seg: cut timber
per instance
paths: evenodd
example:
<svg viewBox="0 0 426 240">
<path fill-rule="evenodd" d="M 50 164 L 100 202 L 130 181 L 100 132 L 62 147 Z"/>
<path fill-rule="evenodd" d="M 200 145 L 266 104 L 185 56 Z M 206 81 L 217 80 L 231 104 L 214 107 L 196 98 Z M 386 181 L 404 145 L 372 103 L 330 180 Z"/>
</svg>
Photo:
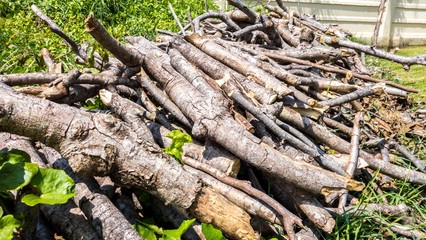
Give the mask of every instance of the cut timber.
<svg viewBox="0 0 426 240">
<path fill-rule="evenodd" d="M 319 140 L 331 148 L 336 150 L 341 153 L 350 153 L 350 143 L 344 140 L 327 129 L 326 127 L 322 126 L 306 117 L 301 116 L 299 113 L 291 109 L 284 107 L 279 116 L 280 119 L 295 126 L 309 135 Z M 401 167 L 375 158 L 370 154 L 362 150 L 360 152 L 360 157 L 366 161 L 371 169 L 378 169 L 385 174 L 403 180 L 405 179 L 410 182 L 420 184 L 426 184 L 426 174 Z"/>
<path fill-rule="evenodd" d="M 203 188 L 203 189 L 197 198 L 194 204 L 191 208 L 191 214 L 199 219 L 203 219 L 206 223 L 211 223 L 221 229 L 227 229 L 232 232 L 232 236 L 236 239 L 257 239 L 256 235 L 251 227 L 250 222 L 251 217 L 244 211 L 240 208 L 235 208 L 233 203 L 229 202 L 224 196 L 215 193 L 213 189 L 207 188 Z M 241 224 L 234 224 L 230 222 L 229 215 L 235 220 L 246 223 L 245 227 L 241 227 Z"/>
<path fill-rule="evenodd" d="M 251 63 L 243 58 L 236 56 L 232 54 L 222 46 L 214 42 L 210 39 L 201 37 L 197 34 L 191 34 L 193 35 L 186 36 L 185 39 L 190 42 L 194 45 L 214 58 L 220 61 L 249 78 L 251 78 L 256 82 L 262 85 L 275 91 L 278 95 L 278 97 L 283 97 L 283 96 L 291 93 L 291 90 L 286 87 L 285 84 L 280 81 L 255 65 Z"/>
<path fill-rule="evenodd" d="M 228 110 L 221 107 L 215 104 L 215 99 L 210 99 L 206 101 L 205 97 L 198 91 L 185 79 L 170 66 L 170 59 L 168 55 L 153 45 L 146 39 L 142 37 L 128 37 L 127 40 L 145 55 L 144 68 L 153 75 L 154 78 L 165 87 L 165 91 L 182 110 L 182 112 L 194 121 L 194 125 L 192 131 L 193 135 L 203 137 L 208 136 L 241 159 L 246 161 L 286 181 L 289 181 L 310 192 L 327 194 L 329 190 L 345 188 L 357 191 L 363 189 L 363 184 L 346 178 L 325 170 L 302 162 L 298 162 L 280 153 L 271 147 L 261 143 L 260 139 L 255 137 L 244 129 L 233 119 Z M 300 176 L 304 176 L 304 181 L 299 180 Z"/>
<path fill-rule="evenodd" d="M 242 210 L 236 205 L 219 202 L 225 198 L 214 191 L 205 190 L 199 178 L 186 171 L 170 156 L 165 154 L 158 146 L 146 141 L 141 142 L 136 133 L 126 124 L 110 115 L 89 113 L 75 108 L 50 102 L 46 100 L 20 94 L 1 84 L 0 89 L 0 128 L 11 133 L 20 134 L 42 142 L 53 147 L 67 159 L 74 171 L 80 174 L 92 176 L 104 176 L 108 175 L 119 185 L 143 189 L 183 212 L 190 213 L 197 213 L 197 209 L 203 208 L 203 204 L 196 202 L 201 200 L 209 206 L 214 204 L 223 205 L 227 204 L 228 213 L 233 208 Z M 224 224 L 220 227 L 224 233 L 235 238 L 240 238 L 242 233 L 246 233 L 248 238 L 254 238 L 253 230 L 249 222 L 243 222 L 248 219 L 232 215 L 220 216 L 200 214 L 195 216 L 201 221 Z M 240 229 L 239 235 L 235 235 L 235 229 Z M 213 199 L 215 203 L 205 202 Z M 203 198 L 199 197 L 202 190 Z M 26 114 L 30 111 L 34 114 Z M 208 219 L 202 219 L 204 215 Z"/>
</svg>

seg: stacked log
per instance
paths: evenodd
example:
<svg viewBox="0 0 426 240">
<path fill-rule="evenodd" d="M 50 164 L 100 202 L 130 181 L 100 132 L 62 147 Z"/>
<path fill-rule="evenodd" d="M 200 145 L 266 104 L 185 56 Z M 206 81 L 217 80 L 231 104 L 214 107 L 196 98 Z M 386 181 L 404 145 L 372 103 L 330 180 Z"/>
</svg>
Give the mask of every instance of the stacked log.
<svg viewBox="0 0 426 240">
<path fill-rule="evenodd" d="M 233 239 L 256 239 L 265 231 L 274 231 L 274 224 L 281 225 L 290 239 L 297 239 L 297 235 L 315 239 L 318 230 L 331 233 L 335 224 L 334 214 L 353 207 L 354 192 L 363 190 L 364 184 L 359 179 L 369 178 L 379 170 L 381 178 L 376 180 L 379 192 L 390 184 L 392 179 L 400 179 L 419 185 L 426 184 L 425 163 L 388 136 L 386 118 L 378 115 L 371 116 L 372 100 L 395 102 L 419 91 L 386 80 L 374 78 L 359 56 L 361 52 L 401 63 L 407 68 L 412 64 L 426 65 L 426 56 L 400 57 L 382 50 L 350 41 L 348 32 L 336 26 L 322 24 L 306 14 L 289 11 L 280 0 L 277 6 L 266 5 L 267 13 L 258 14 L 239 1 L 227 1 L 237 9 L 229 12 L 208 12 L 195 18 L 177 34 L 164 31 L 159 36 L 160 42 L 152 42 L 141 36 L 129 36 L 123 44 L 113 38 L 92 14 L 85 21 L 86 31 L 113 55 L 107 62 L 95 53 L 93 65 L 100 73 L 74 69 L 62 74 L 54 67 L 47 73 L 10 74 L 1 76 L 0 131 L 26 136 L 55 149 L 71 166 L 70 175 L 90 177 L 98 176 L 111 178 L 115 185 L 124 188 L 144 190 L 165 204 L 162 209 L 172 206 L 177 215 L 194 218 L 201 222 L 211 223 Z M 171 144 L 166 135 L 175 128 L 191 135 L 195 142 L 184 145 L 183 166 L 161 150 Z M 85 64 L 90 61 L 85 49 L 74 42 L 49 18 L 33 5 L 32 10 L 56 33 L 66 41 L 77 55 L 78 62 Z M 389 162 L 389 149 L 394 149 L 411 160 L 415 168 L 409 169 Z M 81 108 L 81 103 L 97 95 L 109 111 L 90 112 Z M 270 183 L 274 198 L 261 189 L 264 182 Z M 236 178 L 239 172 L 245 172 L 251 184 Z M 384 126 L 384 130 L 368 126 L 372 120 Z M 200 231 L 194 230 L 187 238 L 200 238 Z M 106 237 L 105 228 L 94 226 L 101 236 Z M 412 127 L 424 132 L 424 121 Z M 56 64 L 44 53 L 46 64 Z M 425 235 L 419 231 L 410 234 L 419 238 Z M 84 189 L 86 194 L 100 186 Z M 76 205 L 84 209 L 83 203 L 77 199 Z M 294 227 L 310 227 L 297 232 Z M 16 88 L 11 87 L 33 84 L 39 85 Z M 395 230 L 398 234 L 407 235 L 404 231 Z M 67 168 L 59 164 L 51 164 L 56 167 Z M 387 205 L 369 211 L 391 207 Z"/>
</svg>

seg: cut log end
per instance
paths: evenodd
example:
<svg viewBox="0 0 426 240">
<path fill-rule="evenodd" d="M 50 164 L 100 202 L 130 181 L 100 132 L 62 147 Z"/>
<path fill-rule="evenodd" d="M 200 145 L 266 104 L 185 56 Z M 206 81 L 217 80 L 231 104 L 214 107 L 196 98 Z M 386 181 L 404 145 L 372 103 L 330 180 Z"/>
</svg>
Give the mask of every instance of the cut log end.
<svg viewBox="0 0 426 240">
<path fill-rule="evenodd" d="M 111 103 L 112 99 L 112 93 L 104 89 L 103 89 L 99 91 L 99 95 L 101 100 L 105 105 L 109 105 Z"/>
<path fill-rule="evenodd" d="M 86 32 L 92 32 L 96 27 L 97 29 L 98 22 L 93 13 L 90 13 L 88 17 L 86 18 L 84 23 L 85 25 Z"/>
<path fill-rule="evenodd" d="M 227 235 L 235 239 L 257 239 L 258 237 L 250 224 L 251 217 L 244 210 L 228 201 L 225 197 L 217 193 L 212 189 L 204 187 L 191 208 L 191 210 L 195 217 L 203 222 L 212 223 L 216 227 L 220 228 Z"/>
</svg>

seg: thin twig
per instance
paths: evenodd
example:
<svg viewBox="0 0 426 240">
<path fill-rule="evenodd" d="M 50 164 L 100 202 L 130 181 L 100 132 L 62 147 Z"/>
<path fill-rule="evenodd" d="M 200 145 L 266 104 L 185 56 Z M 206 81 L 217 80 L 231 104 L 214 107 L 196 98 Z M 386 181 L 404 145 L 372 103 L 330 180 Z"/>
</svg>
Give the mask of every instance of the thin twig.
<svg viewBox="0 0 426 240">
<path fill-rule="evenodd" d="M 426 164 L 421 160 L 417 158 L 417 157 L 410 153 L 410 151 L 409 151 L 395 141 L 391 141 L 390 144 L 390 146 L 394 148 L 411 161 L 420 171 L 425 172 L 426 172 Z"/>
<path fill-rule="evenodd" d="M 184 36 L 185 32 L 184 27 L 182 25 L 178 17 L 175 12 L 173 7 L 171 3 L 169 1 L 168 6 L 169 8 L 173 16 L 173 17 L 177 23 L 179 27 L 181 30 L 181 34 L 183 34 Z"/>
<path fill-rule="evenodd" d="M 195 33 L 195 25 L 194 25 L 192 16 L 190 11 L 187 11 L 187 16 L 193 33 L 194 31 Z"/>
<path fill-rule="evenodd" d="M 326 106 L 331 107 L 339 105 L 359 99 L 360 99 L 364 97 L 382 93 L 384 90 L 384 83 L 380 83 L 373 86 L 371 86 L 357 90 L 353 92 L 336 98 L 318 102 L 318 106 L 321 107 Z"/>
<path fill-rule="evenodd" d="M 46 23 L 51 30 L 53 32 L 60 36 L 71 48 L 74 52 L 82 58 L 82 59 L 87 60 L 87 57 L 85 52 L 81 50 L 81 49 L 75 41 L 71 39 L 68 35 L 64 33 L 60 27 L 50 18 L 46 15 L 35 5 L 31 5 L 31 8 L 34 13 L 41 19 Z"/>
<path fill-rule="evenodd" d="M 352 178 L 358 164 L 359 146 L 360 134 L 361 132 L 360 127 L 360 123 L 362 119 L 363 115 L 363 113 L 361 112 L 357 112 L 355 116 L 353 130 L 352 129 L 351 145 L 350 158 L 345 170 L 346 174 L 348 178 Z M 342 189 L 342 195 L 340 196 L 338 209 L 342 209 L 345 207 L 347 199 L 348 192 L 345 188 L 343 191 Z"/>
<path fill-rule="evenodd" d="M 373 37 L 373 43 L 372 47 L 374 48 L 377 46 L 379 30 L 382 23 L 382 19 L 386 8 L 385 5 L 387 1 L 388 0 L 381 0 L 380 3 L 378 11 L 378 16 L 375 27 Z"/>
</svg>

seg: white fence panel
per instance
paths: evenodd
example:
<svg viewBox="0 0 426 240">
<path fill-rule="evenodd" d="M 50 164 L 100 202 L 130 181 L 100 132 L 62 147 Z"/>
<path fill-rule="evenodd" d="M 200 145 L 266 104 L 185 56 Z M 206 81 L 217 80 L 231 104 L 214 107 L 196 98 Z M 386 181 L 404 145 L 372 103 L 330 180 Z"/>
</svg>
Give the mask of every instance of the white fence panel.
<svg viewBox="0 0 426 240">
<path fill-rule="evenodd" d="M 295 11 L 299 11 L 299 5 L 301 11 L 315 16 L 320 22 L 337 24 L 343 28 L 350 30 L 355 36 L 363 40 L 368 41 L 372 39 L 373 34 L 378 12 L 379 0 L 300 0 L 300 6 L 298 0 L 288 0 L 284 2 L 286 6 Z M 387 0 L 386 9 L 381 27 L 379 33 L 379 44 L 383 46 L 426 45 L 426 0 Z M 276 1 L 254 1 L 243 1 L 248 5 L 253 7 L 259 5 L 268 3 L 274 5 Z M 217 0 L 218 4 L 223 8 L 227 7 L 226 0 Z"/>
</svg>

